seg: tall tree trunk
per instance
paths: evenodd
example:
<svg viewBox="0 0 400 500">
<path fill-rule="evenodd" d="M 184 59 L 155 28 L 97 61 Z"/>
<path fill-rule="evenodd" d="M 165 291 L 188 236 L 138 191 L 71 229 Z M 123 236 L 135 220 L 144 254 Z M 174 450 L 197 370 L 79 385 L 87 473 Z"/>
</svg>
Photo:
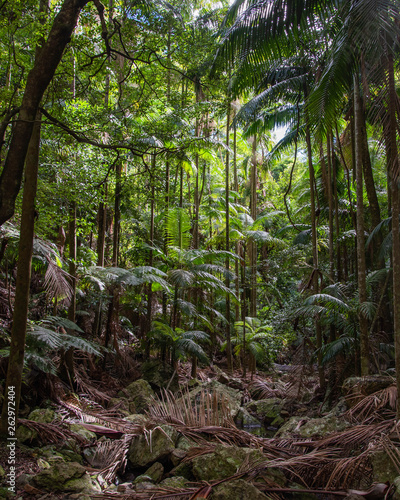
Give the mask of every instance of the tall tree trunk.
<svg viewBox="0 0 400 500">
<path fill-rule="evenodd" d="M 317 232 L 316 207 L 315 200 L 315 177 L 312 153 L 310 129 L 308 114 L 306 110 L 306 137 L 307 153 L 309 173 L 310 193 L 311 228 L 311 232 L 313 260 L 312 280 L 313 292 L 315 295 L 319 290 L 319 272 L 318 255 Z M 321 389 L 325 387 L 325 379 L 324 370 L 322 366 L 322 354 L 321 350 L 322 346 L 322 332 L 319 318 L 317 318 L 315 323 L 316 331 L 316 342 L 318 366 L 319 380 Z"/>
<path fill-rule="evenodd" d="M 399 224 L 400 210 L 399 187 L 399 169 L 400 165 L 397 146 L 396 128 L 396 102 L 398 98 L 396 93 L 393 60 L 393 56 L 388 46 L 387 66 L 388 72 L 388 93 L 389 131 L 388 129 L 389 160 L 388 164 L 390 169 L 392 194 L 392 255 L 393 277 L 393 310 L 394 332 L 395 358 L 397 394 L 400 395 L 400 229 Z M 398 397 L 396 411 L 398 420 L 400 417 L 400 397 Z"/>
<path fill-rule="evenodd" d="M 112 261 L 114 266 L 118 266 L 119 245 L 120 227 L 120 213 L 121 191 L 121 184 L 122 162 L 118 161 L 116 165 L 116 182 L 115 189 L 114 212 L 114 220 L 113 243 L 113 248 Z"/>
<path fill-rule="evenodd" d="M 230 160 L 229 149 L 230 107 L 230 103 L 228 98 L 226 131 L 226 144 L 227 148 L 226 153 L 225 178 L 225 218 L 226 222 L 225 241 L 225 249 L 228 253 L 230 250 L 230 205 L 229 201 L 230 189 Z M 231 339 L 231 319 L 230 317 L 231 313 L 230 309 L 231 309 L 230 295 L 226 294 L 226 341 L 227 363 L 227 368 L 228 372 L 232 372 L 233 368 L 233 361 Z M 230 289 L 230 265 L 229 256 L 227 255 L 225 263 L 226 271 L 226 275 L 225 284 L 228 289 Z"/>
<path fill-rule="evenodd" d="M 251 273 L 250 296 L 250 317 L 256 317 L 257 315 L 257 243 L 254 241 L 249 241 L 249 256 Z M 257 213 L 257 136 L 253 137 L 251 166 L 250 187 L 250 209 L 251 217 L 256 221 Z"/>
<path fill-rule="evenodd" d="M 90 0 L 64 0 L 60 10 L 55 18 L 47 40 L 42 44 L 41 49 L 37 54 L 34 65 L 28 75 L 18 118 L 14 127 L 8 152 L 0 178 L 0 226 L 14 214 L 15 201 L 20 189 L 25 161 L 39 106 L 44 93 L 52 79 L 75 27 L 81 10 Z"/>
<path fill-rule="evenodd" d="M 367 299 L 366 276 L 366 270 L 364 224 L 363 185 L 363 170 L 362 115 L 361 101 L 358 75 L 354 75 L 354 114 L 355 126 L 356 178 L 357 212 L 357 226 L 356 230 L 357 236 L 358 289 L 360 310 L 359 314 L 360 336 L 360 353 L 361 373 L 362 377 L 369 374 L 369 349 L 368 326 L 367 319 L 361 308 Z"/>
<path fill-rule="evenodd" d="M 154 225 L 155 185 L 155 180 L 152 176 L 151 181 L 150 220 L 150 226 L 149 243 L 150 247 L 149 256 L 149 266 L 152 267 L 153 265 L 153 250 L 152 250 L 154 243 Z M 147 331 L 149 332 L 151 328 L 152 316 L 152 306 L 153 298 L 152 287 L 152 283 L 149 283 L 147 297 L 148 295 L 147 314 Z M 145 352 L 147 360 L 150 356 L 150 340 L 146 337 L 145 343 L 146 347 Z M 154 153 L 153 157 L 152 166 L 153 175 L 155 174 L 156 160 L 156 156 Z"/>
<path fill-rule="evenodd" d="M 11 207 L 9 200 L 4 199 L 4 186 L 7 190 L 7 176 L 16 174 L 16 169 L 20 169 L 20 183 L 25 162 L 25 176 L 23 192 L 20 233 L 20 238 L 18 248 L 18 264 L 9 361 L 7 371 L 0 429 L 0 435 L 7 436 L 8 409 L 12 408 L 14 415 L 18 418 L 21 394 L 29 300 L 29 293 L 31 273 L 31 264 L 33 249 L 35 214 L 35 203 L 39 164 L 41 125 L 41 115 L 37 111 L 41 98 L 46 87 L 41 90 L 34 85 L 35 75 L 34 69 L 40 66 L 39 62 L 43 62 L 43 44 L 37 46 L 34 68 L 29 74 L 26 89 L 30 80 L 34 99 L 31 103 L 31 96 L 24 94 L 21 112 L 25 104 L 27 108 L 24 112 L 29 122 L 29 126 L 24 135 L 18 125 L 24 124 L 21 113 L 15 127 L 9 150 L 0 180 L 0 225 L 12 215 L 14 208 L 14 201 L 20 187 L 15 191 L 16 184 L 8 185 L 11 196 L 15 195 L 12 205 L 12 211 L 6 209 Z M 49 0 L 40 0 L 39 13 L 42 23 L 49 8 Z M 27 144 L 24 151 L 24 140 Z M 13 146 L 15 151 L 10 152 Z M 46 84 L 42 80 L 42 86 Z"/>
</svg>

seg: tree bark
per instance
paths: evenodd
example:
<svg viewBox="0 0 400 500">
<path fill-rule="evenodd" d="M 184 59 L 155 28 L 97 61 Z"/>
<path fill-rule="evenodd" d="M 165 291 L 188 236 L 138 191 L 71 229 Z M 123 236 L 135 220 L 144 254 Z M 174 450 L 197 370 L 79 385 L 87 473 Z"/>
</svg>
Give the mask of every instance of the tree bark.
<svg viewBox="0 0 400 500">
<path fill-rule="evenodd" d="M 397 146 L 396 127 L 396 101 L 398 98 L 396 92 L 395 85 L 393 57 L 388 47 L 387 65 L 388 69 L 388 103 L 389 121 L 388 138 L 387 143 L 389 147 L 388 155 L 389 159 L 388 166 L 390 170 L 392 198 L 392 255 L 393 277 L 393 310 L 394 332 L 395 356 L 396 377 L 397 393 L 400 394 L 400 231 L 399 220 L 400 214 L 399 183 L 399 159 Z M 398 420 L 400 417 L 400 397 L 398 397 L 396 411 Z"/>
<path fill-rule="evenodd" d="M 60 10 L 54 21 L 48 37 L 37 56 L 33 67 L 28 75 L 24 93 L 17 121 L 13 130 L 9 149 L 0 178 L 0 226 L 13 216 L 15 207 L 15 201 L 20 189 L 25 161 L 39 105 L 44 93 L 52 79 L 75 27 L 81 10 L 90 0 L 64 0 Z"/>
<path fill-rule="evenodd" d="M 226 153 L 225 178 L 225 219 L 226 223 L 225 240 L 225 250 L 229 253 L 230 247 L 230 207 L 229 203 L 230 185 L 230 168 L 229 141 L 230 113 L 230 104 L 228 99 L 227 113 L 226 134 L 226 144 L 227 148 Z M 230 317 L 231 313 L 231 308 L 230 295 L 226 294 L 226 341 L 227 363 L 227 368 L 228 372 L 232 372 L 233 368 L 233 361 L 231 339 L 231 321 Z M 225 284 L 228 290 L 230 287 L 230 279 L 229 275 L 230 269 L 230 265 L 229 256 L 227 255 L 225 263 L 226 273 Z"/>
<path fill-rule="evenodd" d="M 364 313 L 362 312 L 361 307 L 367 300 L 366 278 L 366 270 L 364 224 L 363 185 L 363 172 L 362 113 L 358 74 L 354 76 L 354 97 L 355 143 L 356 185 L 357 207 L 356 215 L 357 219 L 356 235 L 357 239 L 358 289 L 360 310 L 359 314 L 360 336 L 360 353 L 361 373 L 362 377 L 369 374 L 369 349 L 368 326 L 367 319 Z"/>
<path fill-rule="evenodd" d="M 23 194 L 17 274 L 15 300 L 11 338 L 11 343 L 3 406 L 2 411 L 0 434 L 6 436 L 7 428 L 7 414 L 9 403 L 9 395 L 12 387 L 15 394 L 15 416 L 18 416 L 20 402 L 24 359 L 26 333 L 28 313 L 30 280 L 31 274 L 31 263 L 33 248 L 35 213 L 35 202 L 38 172 L 41 128 L 40 121 L 40 114 L 37 114 L 27 153 Z"/>
</svg>

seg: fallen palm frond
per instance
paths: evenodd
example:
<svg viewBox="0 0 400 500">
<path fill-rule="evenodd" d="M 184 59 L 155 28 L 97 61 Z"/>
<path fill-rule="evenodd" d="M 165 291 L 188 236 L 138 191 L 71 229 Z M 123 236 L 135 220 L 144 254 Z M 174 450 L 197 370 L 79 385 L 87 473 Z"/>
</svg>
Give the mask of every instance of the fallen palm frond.
<svg viewBox="0 0 400 500">
<path fill-rule="evenodd" d="M 232 428 L 236 428 L 235 424 L 232 417 L 229 405 L 225 397 L 217 391 L 209 392 L 202 390 L 196 397 L 194 401 L 188 391 L 179 398 L 176 398 L 171 392 L 164 390 L 159 400 L 154 399 L 149 408 L 149 414 L 156 419 L 177 425 L 183 425 L 191 427 L 203 427 L 212 426 Z"/>
<path fill-rule="evenodd" d="M 80 420 L 85 423 L 98 423 L 114 430 L 127 434 L 139 435 L 139 434 L 143 433 L 143 427 L 144 426 L 132 423 L 119 416 L 110 416 L 114 414 L 114 410 L 106 410 L 98 406 L 94 408 L 89 405 L 84 400 L 80 400 L 75 394 L 75 398 L 70 398 L 67 400 L 59 400 L 59 404 L 63 407 L 66 408 L 76 416 Z"/>
<path fill-rule="evenodd" d="M 102 479 L 105 483 L 109 484 L 113 482 L 118 472 L 124 473 L 127 461 L 127 456 L 131 442 L 134 436 L 129 434 L 124 436 L 121 440 L 105 441 L 99 443 L 97 447 L 93 461 L 101 467 L 101 471 L 97 479 Z"/>
<path fill-rule="evenodd" d="M 50 300 L 54 298 L 58 300 L 65 300 L 66 305 L 69 305 L 73 294 L 73 289 L 71 284 L 72 280 L 72 276 L 65 271 L 58 265 L 52 261 L 50 257 L 48 257 L 47 269 L 45 274 L 44 285 Z"/>
<path fill-rule="evenodd" d="M 61 423 L 42 423 L 26 419 L 19 419 L 19 424 L 25 426 L 33 431 L 35 431 L 40 441 L 44 443 L 55 444 L 65 442 L 66 439 L 71 438 L 78 442 L 79 445 L 83 445 L 87 443 L 85 439 L 72 431 L 66 426 Z"/>
<path fill-rule="evenodd" d="M 357 404 L 350 409 L 346 414 L 349 418 L 355 421 L 361 421 L 364 423 L 371 423 L 377 421 L 387 420 L 394 417 L 397 403 L 397 390 L 396 385 L 392 385 L 362 398 Z"/>
<path fill-rule="evenodd" d="M 248 386 L 250 392 L 254 399 L 282 398 L 287 397 L 287 393 L 285 390 L 277 388 L 273 388 L 270 386 L 271 382 L 269 384 L 267 381 L 259 380 L 254 380 L 249 383 Z"/>
<path fill-rule="evenodd" d="M 359 448 L 369 444 L 372 440 L 388 434 L 392 431 L 395 420 L 389 420 L 378 424 L 361 425 L 355 426 L 343 431 L 332 434 L 326 437 L 314 442 L 315 448 L 321 449 L 331 447 L 339 447 L 345 451 L 347 450 L 351 452 L 355 449 L 355 442 Z"/>
<path fill-rule="evenodd" d="M 98 388 L 93 381 L 89 381 L 85 375 L 85 372 L 82 372 L 82 367 L 80 367 L 75 370 L 75 378 L 77 386 L 80 391 L 81 392 L 85 393 L 91 397 L 91 398 L 100 403 L 103 404 L 107 402 L 111 399 L 111 396 Z"/>
</svg>

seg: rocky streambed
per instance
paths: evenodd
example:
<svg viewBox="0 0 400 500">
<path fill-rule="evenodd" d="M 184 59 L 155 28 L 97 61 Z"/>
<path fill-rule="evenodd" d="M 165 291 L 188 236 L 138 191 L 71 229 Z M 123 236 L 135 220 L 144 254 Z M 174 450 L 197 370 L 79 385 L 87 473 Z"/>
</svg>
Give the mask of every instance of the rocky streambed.
<svg viewBox="0 0 400 500">
<path fill-rule="evenodd" d="M 175 372 L 163 373 L 164 368 L 155 361 L 143 367 L 142 376 L 125 387 L 103 407 L 84 398 L 69 397 L 47 407 L 34 409 L 20 425 L 17 432 L 19 454 L 30 458 L 29 465 L 18 469 L 15 495 L 7 487 L 7 466 L 0 467 L 0 478 L 3 483 L 0 498 L 130 498 L 134 499 L 201 498 L 237 500 L 291 498 L 303 499 L 358 498 L 400 498 L 400 470 L 399 433 L 393 411 L 393 379 L 389 377 L 371 377 L 367 379 L 349 378 L 342 387 L 342 394 L 331 409 L 323 400 L 316 398 L 312 377 L 298 389 L 289 370 L 279 370 L 272 376 L 251 381 L 233 377 L 216 368 L 203 374 L 202 380 L 191 381 L 182 386 Z M 253 434 L 254 429 L 262 430 L 263 436 Z"/>
</svg>

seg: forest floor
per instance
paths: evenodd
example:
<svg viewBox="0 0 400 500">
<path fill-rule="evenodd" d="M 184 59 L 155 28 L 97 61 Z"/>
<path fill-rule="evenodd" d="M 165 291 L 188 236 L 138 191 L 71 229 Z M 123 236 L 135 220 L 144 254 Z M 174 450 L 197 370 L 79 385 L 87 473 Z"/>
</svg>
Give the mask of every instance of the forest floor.
<svg viewBox="0 0 400 500">
<path fill-rule="evenodd" d="M 174 395 L 145 380 L 143 367 L 138 363 L 130 373 L 133 379 L 119 383 L 118 377 L 104 374 L 96 381 L 85 376 L 84 369 L 78 372 L 76 393 L 66 391 L 53 380 L 53 400 L 42 401 L 39 407 L 25 406 L 26 419 L 21 420 L 16 457 L 16 498 L 27 499 L 73 498 L 92 499 L 186 499 L 237 500 L 297 498 L 302 499 L 360 498 L 369 499 L 400 498 L 396 488 L 400 473 L 399 432 L 393 409 L 395 397 L 392 377 L 379 376 L 355 380 L 335 392 L 335 396 L 329 404 L 318 389 L 317 377 L 309 367 L 276 365 L 272 371 L 244 379 L 239 371 L 229 375 L 217 366 L 200 370 L 196 381 L 190 380 L 190 366 L 181 364 L 177 373 L 171 370 L 161 378 L 181 391 Z M 0 446 L 0 462 L 7 474 L 9 449 L 3 442 Z M 3 476 L 0 498 L 11 498 L 7 489 L 7 476 Z M 154 366 L 164 370 L 155 359 Z"/>
</svg>

